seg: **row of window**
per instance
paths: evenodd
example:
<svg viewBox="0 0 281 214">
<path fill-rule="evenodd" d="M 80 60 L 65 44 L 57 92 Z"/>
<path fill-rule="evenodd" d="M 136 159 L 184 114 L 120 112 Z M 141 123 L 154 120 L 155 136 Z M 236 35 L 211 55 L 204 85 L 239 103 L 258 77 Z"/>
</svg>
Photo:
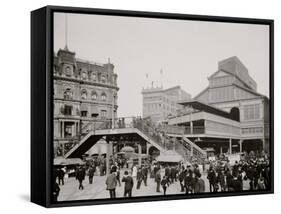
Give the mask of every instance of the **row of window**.
<svg viewBox="0 0 281 214">
<path fill-rule="evenodd" d="M 244 120 L 251 120 L 260 119 L 260 106 L 259 104 L 255 104 L 253 105 L 246 105 L 243 107 L 244 111 Z"/>
<path fill-rule="evenodd" d="M 71 89 L 69 88 L 67 88 L 64 93 L 64 99 L 69 100 L 73 99 L 73 93 Z M 84 88 L 81 92 L 81 99 L 86 100 L 88 98 L 88 94 L 86 90 Z M 97 100 L 98 98 L 98 93 L 96 91 L 92 91 L 90 95 L 91 95 L 91 99 L 93 100 Z M 106 101 L 107 97 L 106 93 L 104 92 L 102 92 L 101 95 L 101 99 L 102 101 Z"/>
<path fill-rule="evenodd" d="M 263 128 L 261 127 L 252 127 L 250 128 L 243 128 L 242 130 L 242 134 L 251 134 L 262 133 L 263 132 Z"/>
<path fill-rule="evenodd" d="M 157 103 L 154 103 L 150 104 L 144 104 L 144 107 L 147 112 L 152 112 L 166 110 L 170 112 L 171 110 L 171 112 L 175 112 L 176 110 L 176 108 L 172 106 L 164 105 L 166 104 Z"/>
<path fill-rule="evenodd" d="M 67 116 L 71 116 L 72 114 L 73 107 L 70 105 L 65 105 L 63 109 L 62 107 L 62 113 Z M 102 118 L 106 118 L 107 116 L 107 111 L 105 110 L 101 110 L 98 116 L 100 116 Z M 83 109 L 80 113 L 81 117 L 88 117 L 89 115 L 88 116 L 88 111 L 84 110 Z M 93 117 L 97 117 L 97 115 L 95 114 L 93 114 L 89 116 Z"/>
<path fill-rule="evenodd" d="M 223 88 L 217 88 L 210 91 L 210 101 L 213 102 L 221 101 L 232 100 L 234 97 L 234 92 L 232 87 L 227 87 Z"/>
<path fill-rule="evenodd" d="M 81 77 L 82 80 L 91 80 L 95 82 L 97 81 L 98 82 L 104 83 L 108 82 L 112 83 L 116 83 L 116 78 L 115 80 L 114 76 L 110 76 L 105 74 L 103 74 L 99 72 L 92 72 L 82 71 L 82 69 L 80 69 Z M 69 67 L 71 66 L 66 66 L 64 74 L 68 77 L 72 77 L 73 75 L 73 68 Z"/>
<path fill-rule="evenodd" d="M 165 97 L 157 96 L 149 96 L 151 97 L 146 97 L 144 98 L 144 102 L 159 101 L 161 102 L 163 99 L 163 103 L 165 103 L 173 105 L 173 106 L 176 105 L 176 101 L 175 103 L 174 101 L 169 99 Z"/>
</svg>

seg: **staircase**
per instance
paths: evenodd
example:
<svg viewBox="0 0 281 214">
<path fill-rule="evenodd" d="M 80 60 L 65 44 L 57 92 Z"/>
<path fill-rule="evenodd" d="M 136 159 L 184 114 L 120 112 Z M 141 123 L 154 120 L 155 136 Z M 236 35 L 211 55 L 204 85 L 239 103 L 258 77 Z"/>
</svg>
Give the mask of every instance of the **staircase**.
<svg viewBox="0 0 281 214">
<path fill-rule="evenodd" d="M 161 130 L 165 132 L 168 136 L 173 137 L 178 139 L 177 143 L 176 144 L 179 148 L 179 153 L 182 149 L 183 151 L 182 147 L 178 146 L 178 144 L 182 145 L 184 148 L 184 150 L 187 150 L 186 154 L 188 155 L 188 159 L 190 160 L 195 159 L 199 160 L 203 160 L 207 157 L 207 153 L 193 142 L 184 136 L 185 128 L 180 126 L 168 125 L 162 125 L 161 128 Z"/>
</svg>

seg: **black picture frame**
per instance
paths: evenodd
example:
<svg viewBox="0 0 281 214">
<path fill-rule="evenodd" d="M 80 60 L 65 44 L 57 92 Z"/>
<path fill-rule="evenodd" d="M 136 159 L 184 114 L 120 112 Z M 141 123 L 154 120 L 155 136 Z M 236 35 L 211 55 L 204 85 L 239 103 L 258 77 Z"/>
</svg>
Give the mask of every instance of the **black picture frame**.
<svg viewBox="0 0 281 214">
<path fill-rule="evenodd" d="M 274 193 L 274 21 L 267 19 L 258 19 L 227 17 L 180 14 L 134 11 L 99 9 L 71 7 L 53 6 L 47 6 L 31 12 L 31 202 L 47 207 L 57 207 L 108 204 L 135 202 L 143 202 L 165 200 L 173 200 L 199 198 L 220 197 L 246 195 L 267 194 Z M 232 23 L 256 24 L 269 26 L 270 38 L 270 103 L 270 144 L 271 178 L 271 189 L 264 191 L 251 191 L 215 193 L 187 195 L 172 195 L 168 197 L 158 196 L 127 198 L 118 198 L 113 200 L 107 199 L 68 201 L 54 203 L 51 201 L 52 159 L 53 150 L 52 146 L 53 126 L 53 96 L 52 92 L 53 82 L 52 74 L 53 52 L 53 12 L 59 12 L 83 14 L 108 15 L 112 16 L 139 17 L 167 19 L 186 20 Z"/>
</svg>

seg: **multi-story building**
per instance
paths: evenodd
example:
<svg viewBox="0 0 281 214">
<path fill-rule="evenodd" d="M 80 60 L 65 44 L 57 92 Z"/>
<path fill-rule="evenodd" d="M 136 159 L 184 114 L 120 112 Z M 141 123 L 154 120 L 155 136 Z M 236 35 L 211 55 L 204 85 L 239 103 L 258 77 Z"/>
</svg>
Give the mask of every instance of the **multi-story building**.
<svg viewBox="0 0 281 214">
<path fill-rule="evenodd" d="M 186 92 L 179 86 L 172 87 L 167 89 L 163 89 L 162 87 L 154 87 L 152 86 L 150 87 L 142 90 L 143 100 L 143 117 L 151 117 L 151 119 L 155 122 L 159 122 L 163 121 L 169 116 L 171 116 L 176 115 L 177 111 L 180 107 L 177 103 L 181 100 L 184 100 L 191 99 L 191 95 Z"/>
<path fill-rule="evenodd" d="M 118 89 L 117 84 L 117 75 L 114 71 L 114 65 L 110 63 L 110 59 L 105 65 L 76 58 L 75 53 L 66 49 L 60 49 L 54 56 L 53 70 L 54 100 L 54 147 L 57 155 L 64 155 L 75 143 L 79 142 L 83 130 L 87 128 L 88 124 L 95 124 L 96 126 L 117 116 L 117 93 Z"/>
<path fill-rule="evenodd" d="M 169 124 L 176 125 L 181 125 L 186 128 L 185 135 L 202 147 L 213 147 L 218 151 L 222 152 L 242 151 L 254 151 L 263 149 L 267 152 L 269 148 L 269 98 L 257 92 L 257 84 L 250 76 L 248 70 L 237 57 L 232 57 L 227 59 L 223 60 L 218 63 L 218 70 L 208 78 L 209 82 L 209 86 L 196 96 L 192 101 L 182 102 L 181 104 L 185 109 L 180 114 L 169 121 Z"/>
</svg>

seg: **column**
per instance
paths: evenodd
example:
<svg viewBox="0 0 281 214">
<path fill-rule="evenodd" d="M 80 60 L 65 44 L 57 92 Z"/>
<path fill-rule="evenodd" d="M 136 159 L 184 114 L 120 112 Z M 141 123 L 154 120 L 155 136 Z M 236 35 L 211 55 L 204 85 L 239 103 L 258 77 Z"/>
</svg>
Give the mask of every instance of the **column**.
<svg viewBox="0 0 281 214">
<path fill-rule="evenodd" d="M 193 121 L 190 121 L 190 133 L 193 134 Z"/>
<path fill-rule="evenodd" d="M 75 137 L 76 135 L 76 122 L 74 122 L 74 124 L 72 126 L 72 137 Z"/>
<path fill-rule="evenodd" d="M 265 139 L 263 137 L 262 142 L 262 150 L 265 151 Z"/>
<path fill-rule="evenodd" d="M 142 153 L 141 146 L 142 145 L 138 144 L 138 164 L 140 167 L 142 162 L 141 153 Z"/>
<path fill-rule="evenodd" d="M 64 132 L 65 128 L 64 125 L 64 121 L 62 121 L 62 138 L 64 138 Z"/>
<path fill-rule="evenodd" d="M 150 145 L 147 141 L 146 143 L 146 155 L 149 155 L 149 151 Z"/>
<path fill-rule="evenodd" d="M 232 154 L 232 139 L 230 137 L 229 142 L 229 154 Z"/>
<path fill-rule="evenodd" d="M 191 148 L 190 152 L 190 156 L 193 157 L 193 151 L 194 149 L 192 145 L 191 145 L 190 149 Z"/>
<path fill-rule="evenodd" d="M 223 147 L 221 145 L 220 149 L 220 153 L 222 156 L 223 152 Z"/>
<path fill-rule="evenodd" d="M 63 141 L 62 146 L 62 156 L 66 155 L 65 154 L 65 143 Z"/>
<path fill-rule="evenodd" d="M 57 133 L 58 135 L 56 136 L 61 137 L 61 123 L 58 119 L 58 126 Z"/>
<path fill-rule="evenodd" d="M 239 141 L 239 145 L 240 151 L 239 149 L 240 153 L 243 152 L 243 140 L 240 139 Z"/>
<path fill-rule="evenodd" d="M 110 173 L 110 167 L 109 163 L 111 152 L 111 142 L 107 141 L 106 140 L 107 144 L 107 147 L 106 152 L 107 150 L 106 159 L 106 175 L 109 175 Z"/>
</svg>

